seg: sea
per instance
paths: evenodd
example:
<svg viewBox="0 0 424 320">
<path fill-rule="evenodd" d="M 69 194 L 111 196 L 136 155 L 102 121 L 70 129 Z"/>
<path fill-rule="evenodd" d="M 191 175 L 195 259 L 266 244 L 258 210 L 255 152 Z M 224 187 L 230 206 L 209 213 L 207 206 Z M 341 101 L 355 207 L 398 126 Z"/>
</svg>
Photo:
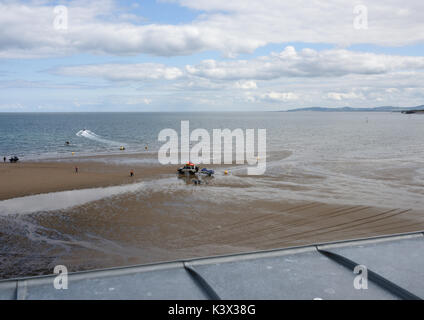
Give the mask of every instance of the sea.
<svg viewBox="0 0 424 320">
<path fill-rule="evenodd" d="M 163 143 L 158 140 L 158 134 L 163 129 L 170 128 L 180 132 L 181 121 L 189 121 L 190 129 L 203 128 L 212 133 L 212 129 L 267 129 L 267 147 L 269 151 L 289 150 L 295 155 L 303 156 L 305 161 L 325 159 L 335 160 L 340 159 L 356 159 L 414 161 L 423 159 L 424 147 L 422 140 L 424 129 L 424 117 L 420 115 L 406 115 L 399 113 L 371 112 L 296 112 L 178 113 L 97 113 L 0 113 L 0 154 L 7 156 L 16 155 L 23 159 L 39 159 L 68 157 L 73 152 L 84 155 L 119 153 L 119 147 L 124 146 L 128 152 L 134 153 L 144 151 L 147 145 L 151 151 L 157 150 Z"/>
</svg>

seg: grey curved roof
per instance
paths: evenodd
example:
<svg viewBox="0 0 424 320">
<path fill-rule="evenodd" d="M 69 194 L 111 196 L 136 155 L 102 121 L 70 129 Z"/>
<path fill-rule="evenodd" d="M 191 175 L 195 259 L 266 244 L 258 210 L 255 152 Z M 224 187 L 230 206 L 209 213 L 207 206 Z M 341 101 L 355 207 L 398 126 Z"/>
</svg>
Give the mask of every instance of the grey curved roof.
<svg viewBox="0 0 424 320">
<path fill-rule="evenodd" d="M 424 298 L 424 236 L 422 232 L 411 233 L 298 247 L 188 260 L 74 273 L 68 275 L 68 290 L 59 290 L 54 288 L 53 283 L 56 275 L 33 277 L 0 281 L 0 299 L 186 299 L 352 299 L 415 299 Z M 356 275 L 352 268 L 357 265 L 364 265 L 368 272 L 368 289 L 357 289 L 353 286 Z"/>
</svg>

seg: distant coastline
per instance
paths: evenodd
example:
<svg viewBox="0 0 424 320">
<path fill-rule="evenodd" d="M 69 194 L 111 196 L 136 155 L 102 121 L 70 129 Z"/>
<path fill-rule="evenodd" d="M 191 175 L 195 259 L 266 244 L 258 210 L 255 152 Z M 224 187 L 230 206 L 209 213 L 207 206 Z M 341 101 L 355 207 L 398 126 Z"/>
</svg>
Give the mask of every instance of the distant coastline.
<svg viewBox="0 0 424 320">
<path fill-rule="evenodd" d="M 417 113 L 424 113 L 424 105 L 413 107 L 401 107 L 385 106 L 370 108 L 364 108 L 342 107 L 333 108 L 323 107 L 310 107 L 304 108 L 294 109 L 283 111 L 278 112 L 294 112 L 305 111 L 328 112 L 399 112 L 408 114 Z"/>
</svg>

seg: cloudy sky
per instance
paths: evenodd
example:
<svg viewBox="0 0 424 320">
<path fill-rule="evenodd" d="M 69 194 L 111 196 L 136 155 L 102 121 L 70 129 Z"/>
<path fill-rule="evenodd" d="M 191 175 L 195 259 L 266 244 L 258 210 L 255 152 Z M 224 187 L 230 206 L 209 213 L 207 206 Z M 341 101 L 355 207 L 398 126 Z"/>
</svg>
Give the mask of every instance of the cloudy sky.
<svg viewBox="0 0 424 320">
<path fill-rule="evenodd" d="M 208 0 L 42 1 L 16 1 L 0 0 L 0 111 L 236 111 L 284 110 L 302 107 L 335 107 L 412 106 L 424 104 L 424 1 L 420 0 L 329 0 L 325 1 L 311 0 Z"/>
</svg>

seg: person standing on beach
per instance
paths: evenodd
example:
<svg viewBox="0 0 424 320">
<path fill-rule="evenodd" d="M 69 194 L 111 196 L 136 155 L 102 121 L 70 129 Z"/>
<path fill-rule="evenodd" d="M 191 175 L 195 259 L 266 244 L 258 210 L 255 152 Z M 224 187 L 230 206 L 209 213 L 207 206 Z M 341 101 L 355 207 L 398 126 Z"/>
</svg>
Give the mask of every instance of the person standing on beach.
<svg viewBox="0 0 424 320">
<path fill-rule="evenodd" d="M 130 177 L 133 177 L 134 176 L 134 172 L 132 169 L 130 172 Z"/>
<path fill-rule="evenodd" d="M 6 157 L 5 156 L 3 158 L 5 164 L 6 160 Z"/>
<path fill-rule="evenodd" d="M 79 167 L 75 166 L 75 173 L 78 173 L 78 168 Z"/>
</svg>

